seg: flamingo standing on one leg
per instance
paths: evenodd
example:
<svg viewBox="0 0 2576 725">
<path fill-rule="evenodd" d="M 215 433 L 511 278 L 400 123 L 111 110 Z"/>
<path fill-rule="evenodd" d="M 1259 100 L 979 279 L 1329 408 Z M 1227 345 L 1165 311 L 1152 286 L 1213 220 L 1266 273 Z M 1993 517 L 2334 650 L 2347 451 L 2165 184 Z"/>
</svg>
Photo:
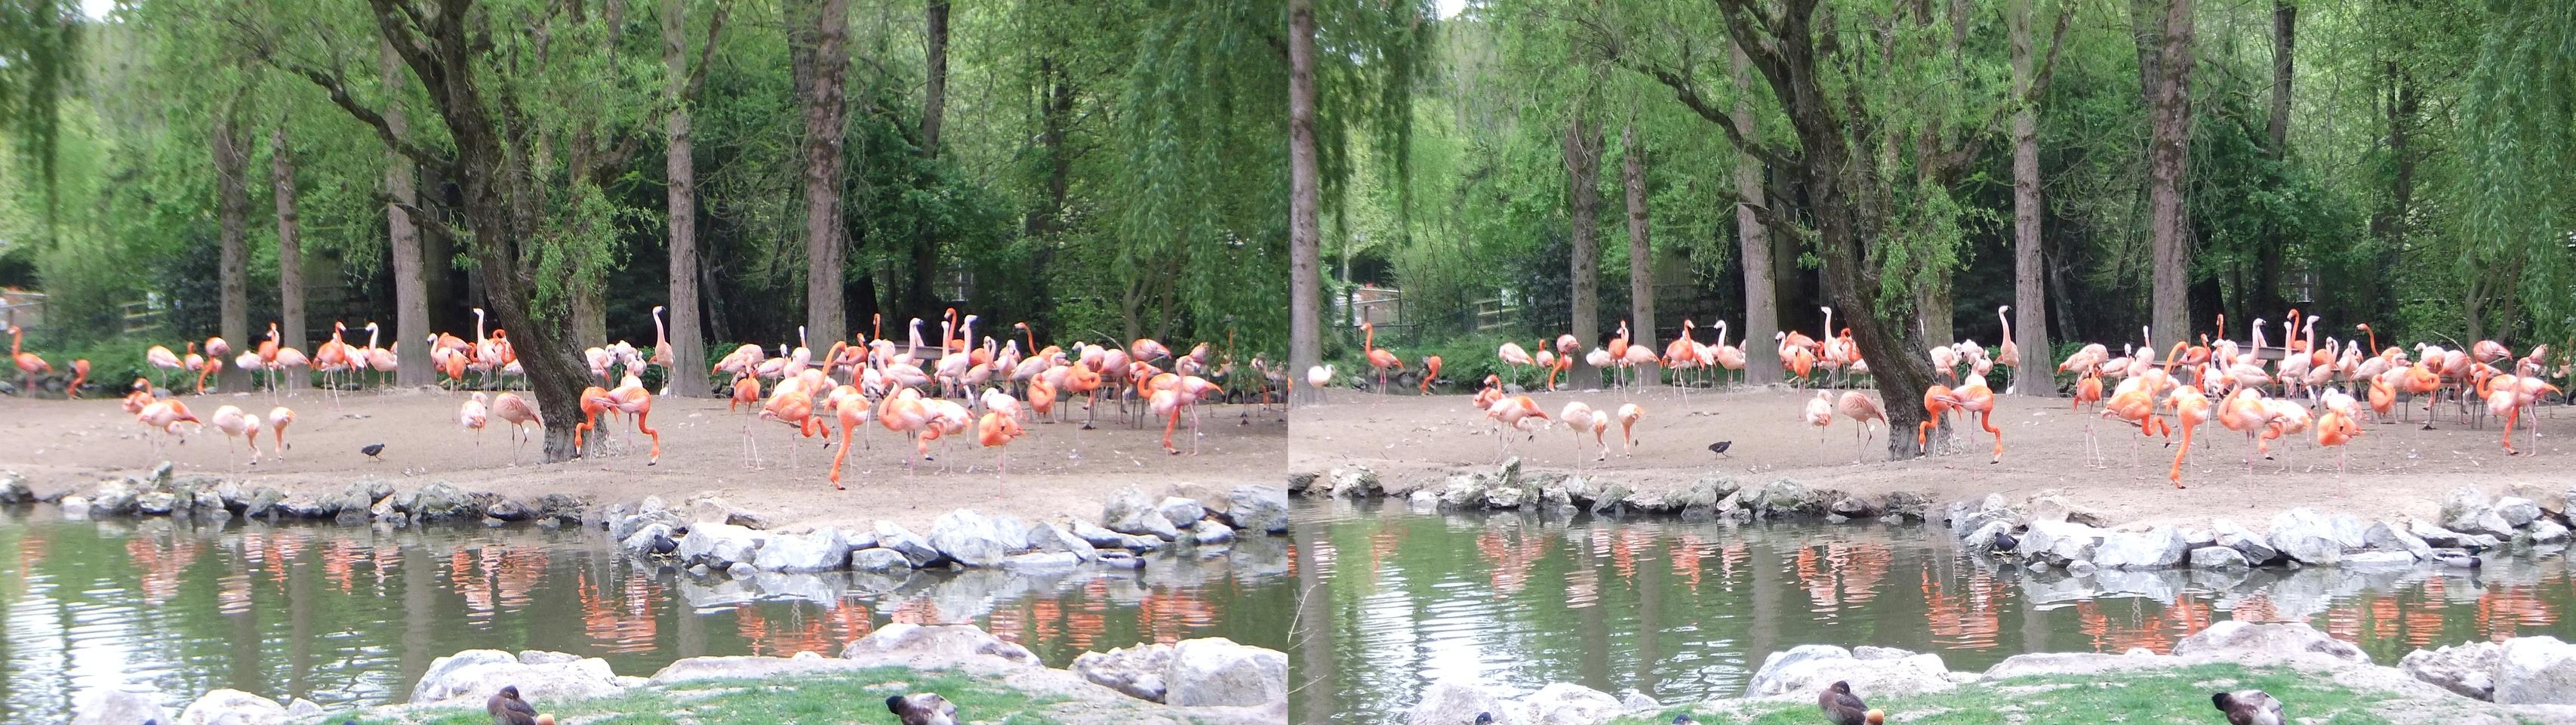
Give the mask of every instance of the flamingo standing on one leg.
<svg viewBox="0 0 2576 725">
<path fill-rule="evenodd" d="M 184 444 L 184 439 L 178 428 L 180 422 L 194 423 L 199 421 L 182 402 L 175 400 L 158 400 L 147 404 L 137 413 L 137 422 L 147 427 L 163 433 Z M 151 437 L 151 458 L 160 458 L 160 439 Z"/>
<path fill-rule="evenodd" d="M 153 367 L 177 371 L 185 369 L 181 359 L 165 346 L 153 345 L 146 350 L 146 362 Z M 190 353 L 194 354 L 194 346 L 191 342 L 188 347 Z M 173 387 L 169 384 L 158 384 L 162 387 Z"/>
<path fill-rule="evenodd" d="M 841 471 L 849 449 L 848 444 L 853 433 L 865 425 L 872 411 L 872 406 L 858 389 L 852 386 L 844 385 L 838 387 L 826 398 L 841 426 L 841 437 L 839 449 L 836 453 L 829 478 L 837 490 L 847 490 L 841 482 Z"/>
<path fill-rule="evenodd" d="M 758 414 L 762 408 L 760 385 L 757 379 L 746 370 L 737 372 L 731 388 L 728 406 L 729 413 L 739 408 L 747 408 L 752 415 L 746 418 L 743 426 L 741 451 L 744 455 L 744 466 L 758 468 L 756 441 L 751 431 L 751 423 L 759 418 Z"/>
<path fill-rule="evenodd" d="M 1524 365 L 1537 366 L 1533 358 L 1525 349 L 1513 342 L 1505 342 L 1498 347 L 1498 358 L 1509 368 L 1513 368 L 1517 378 L 1517 367 Z"/>
<path fill-rule="evenodd" d="M 1802 421 L 1818 430 L 1820 447 L 1825 443 L 1826 429 L 1830 426 L 1833 416 L 1834 400 L 1831 392 L 1819 390 L 1811 400 L 1806 403 L 1801 417 Z"/>
<path fill-rule="evenodd" d="M 997 461 L 997 478 L 1007 474 L 1007 444 L 1026 433 L 1015 418 L 999 411 L 985 413 L 977 423 L 977 440 L 981 446 L 996 449 Z"/>
<path fill-rule="evenodd" d="M 284 406 L 277 406 L 272 408 L 267 419 L 273 433 L 272 438 L 273 458 L 281 463 L 284 459 L 284 451 L 291 446 L 285 440 L 286 429 L 296 419 L 296 411 Z"/>
<path fill-rule="evenodd" d="M 2340 474 L 2344 472 L 2346 461 L 2346 444 L 2361 433 L 2356 421 L 2340 410 L 2329 409 L 2317 419 L 2316 441 L 2322 446 L 2334 447 L 2338 453 L 2336 473 Z"/>
<path fill-rule="evenodd" d="M 633 416 L 638 431 L 650 437 L 651 443 L 648 466 L 657 465 L 660 450 L 658 431 L 649 426 L 649 416 L 652 406 L 653 394 L 643 386 L 639 377 L 630 372 L 625 375 L 619 387 L 608 392 L 609 404 L 620 411 Z"/>
<path fill-rule="evenodd" d="M 461 404 L 457 420 L 461 428 L 475 432 L 477 446 L 480 442 L 480 434 L 487 422 L 489 415 L 486 395 L 480 391 L 474 391 L 468 400 Z"/>
<path fill-rule="evenodd" d="M 2197 387 L 2185 386 L 2177 389 L 2165 402 L 2176 410 L 2176 420 L 2180 430 L 2180 444 L 2169 473 L 2169 478 L 2178 489 L 2184 487 L 2180 482 L 2180 467 L 2189 450 L 2194 430 L 2211 419 L 2211 403 Z"/>
</svg>

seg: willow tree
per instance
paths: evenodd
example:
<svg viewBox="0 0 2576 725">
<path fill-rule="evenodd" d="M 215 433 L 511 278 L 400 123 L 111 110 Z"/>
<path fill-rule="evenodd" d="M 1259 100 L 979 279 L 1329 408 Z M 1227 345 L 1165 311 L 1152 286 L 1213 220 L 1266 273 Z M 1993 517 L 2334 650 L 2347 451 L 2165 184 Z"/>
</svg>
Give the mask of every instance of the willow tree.
<svg viewBox="0 0 2576 725">
<path fill-rule="evenodd" d="M 60 131 L 60 101 L 69 91 L 69 85 L 76 76 L 81 30 L 79 3 L 62 0 L 0 0 L 0 130 L 16 138 L 16 153 L 32 161 L 45 197 L 43 214 L 49 221 L 58 202 L 56 190 L 56 146 Z"/>
<path fill-rule="evenodd" d="M 2514 285 L 2505 292 L 2529 311 L 2525 316 L 2541 342 L 2553 342 L 2564 357 L 2576 336 L 2576 109 L 2567 99 L 2576 97 L 2576 63 L 2568 62 L 2567 49 L 2576 46 L 2576 5 L 2542 0 L 2513 0 L 2494 4 L 2468 73 L 2459 113 L 2463 141 L 2460 161 L 2468 182 L 2452 189 L 2455 203 L 2461 205 L 2470 247 L 2459 258 L 2458 272 L 2473 280 L 2511 269 Z"/>
<path fill-rule="evenodd" d="M 1872 4 L 1793 0 L 1775 6 L 1761 0 L 1715 0 L 1723 30 L 1766 84 L 1792 134 L 1785 144 L 1744 132 L 1700 82 L 1701 49 L 1681 27 L 1683 19 L 1668 17 L 1639 34 L 1605 25 L 1595 36 L 1615 62 L 1659 82 L 1742 151 L 1795 178 L 1808 203 L 1796 217 L 1776 205 L 1742 204 L 1772 232 L 1801 235 L 1820 261 L 1826 298 L 1848 318 L 1853 339 L 1885 398 L 1891 426 L 1902 431 L 1925 419 L 1918 402 L 1932 381 L 1925 340 L 1914 324 L 1916 290 L 1930 283 L 1942 245 L 1955 244 L 1955 224 L 1941 218 L 1959 213 L 1944 185 L 1981 152 L 2013 111 L 2042 91 L 2036 88 L 1994 97 L 1963 93 L 1949 95 L 1962 108 L 1922 109 L 1918 90 L 1927 78 L 1947 77 L 1952 62 L 1931 49 L 1950 33 L 1897 32 L 1923 23 L 1922 14 Z M 2044 88 L 2066 33 L 2069 18 L 2061 16 L 2033 84 Z M 1928 116 L 1971 120 L 1966 133 L 1921 133 Z M 1888 443 L 1892 459 L 1919 453 L 1913 438 L 1896 434 Z M 1847 44 L 1838 27 L 1874 28 L 1877 42 Z M 1889 153 L 1889 140 L 1916 145 L 1912 153 Z"/>
</svg>

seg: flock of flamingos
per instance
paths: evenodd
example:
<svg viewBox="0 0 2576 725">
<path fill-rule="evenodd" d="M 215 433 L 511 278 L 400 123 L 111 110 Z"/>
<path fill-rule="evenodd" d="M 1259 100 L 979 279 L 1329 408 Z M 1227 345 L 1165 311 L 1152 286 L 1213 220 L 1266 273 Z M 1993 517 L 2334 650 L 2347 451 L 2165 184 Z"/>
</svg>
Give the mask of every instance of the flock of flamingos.
<svg viewBox="0 0 2576 725">
<path fill-rule="evenodd" d="M 759 345 L 744 344 L 720 358 L 706 375 L 730 374 L 728 411 L 746 411 L 742 440 L 745 465 L 759 465 L 752 423 L 762 419 L 792 426 L 794 438 L 822 438 L 828 447 L 835 422 L 840 435 L 829 478 L 838 490 L 851 436 L 873 422 L 910 439 L 915 456 L 905 458 L 908 474 L 946 440 L 971 434 L 979 446 L 996 449 L 996 474 L 1007 473 L 1006 445 L 1025 434 L 1027 422 L 1060 420 L 1059 401 L 1083 396 L 1088 430 L 1093 406 L 1104 394 L 1126 411 L 1133 400 L 1138 424 L 1147 413 L 1166 422 L 1162 443 L 1166 453 L 1181 453 L 1171 440 L 1185 412 L 1191 420 L 1191 454 L 1197 454 L 1200 402 L 1227 394 L 1206 376 L 1233 373 L 1231 361 L 1215 365 L 1207 342 L 1178 355 L 1157 340 L 1138 339 L 1123 347 L 1080 342 L 1040 347 L 1026 322 L 1012 325 L 1028 341 L 974 337 L 978 315 L 943 315 L 938 343 L 925 346 L 922 318 L 911 319 L 908 346 L 882 338 L 882 317 L 852 341 L 835 341 L 818 355 L 808 346 L 800 326 L 796 345 L 779 344 L 775 357 Z M 198 396 L 213 392 L 207 383 L 227 364 L 263 375 L 274 400 L 281 381 L 318 373 L 331 394 L 383 382 L 399 369 L 398 342 L 380 345 L 379 325 L 370 322 L 364 346 L 345 341 L 348 328 L 340 322 L 311 355 L 281 344 L 277 323 L 257 346 L 238 353 L 221 337 L 187 343 L 180 354 L 158 344 L 147 349 L 146 360 L 170 379 L 136 378 L 122 404 L 148 432 L 156 460 L 162 444 L 210 424 L 227 435 L 228 457 L 235 439 L 247 447 L 252 466 L 262 456 L 257 440 L 263 430 L 271 432 L 270 457 L 283 461 L 294 411 L 280 404 L 265 417 L 225 404 L 202 422 L 171 389 L 193 373 Z M 477 435 L 495 419 L 510 424 L 516 445 L 513 464 L 531 436 L 525 426 L 543 425 L 544 413 L 531 397 L 504 389 L 526 381 L 505 329 L 485 330 L 479 307 L 473 339 L 442 332 L 425 341 L 446 388 L 471 394 L 459 404 L 456 425 Z M 635 431 L 652 438 L 647 466 L 658 463 L 661 439 L 648 421 L 657 392 L 646 388 L 641 375 L 650 366 L 664 367 L 662 394 L 687 375 L 671 369 L 671 348 L 658 305 L 652 309 L 657 335 L 649 351 L 624 341 L 583 351 L 596 383 L 582 391 L 574 447 L 586 453 L 602 418 L 632 417 Z M 53 372 L 47 361 L 20 348 L 22 332 L 11 326 L 12 357 L 31 389 L 35 375 Z M 1264 402 L 1285 374 L 1256 357 L 1260 393 Z M 76 399 L 90 364 L 77 359 L 68 391 Z"/>
<path fill-rule="evenodd" d="M 2400 397 L 2420 402 L 2430 431 L 2439 401 L 2450 400 L 2460 423 L 2475 425 L 2484 414 L 2504 419 L 2501 447 L 2514 456 L 2513 429 L 2546 396 L 2564 394 L 2548 377 L 2566 377 L 2568 366 L 2546 371 L 2546 344 L 2519 358 L 2497 341 L 2481 340 L 2462 350 L 2426 343 L 2380 347 L 2369 324 L 2354 325 L 2357 339 L 2317 338 L 2318 318 L 2292 309 L 2283 318 L 2284 343 L 2273 344 L 2266 334 L 2269 320 L 2255 319 L 2246 344 L 2229 339 L 2224 314 L 2216 318 L 2216 332 L 2174 342 L 2161 354 L 2151 328 L 2115 356 L 2104 343 L 2085 344 L 2051 371 L 2073 374 L 2072 409 L 2100 413 L 2086 419 L 2086 447 L 2095 468 L 2102 459 L 2093 421 L 2112 418 L 2137 429 L 2130 456 L 2147 437 L 2180 438 L 2168 479 L 2182 488 L 2182 465 L 2197 427 L 2213 421 L 2248 438 L 2247 467 L 2251 474 L 2256 454 L 2271 459 L 2271 442 L 2286 436 L 2311 434 L 2319 445 L 2337 448 L 2337 473 L 2344 469 L 2343 445 L 2362 434 L 2363 419 L 2389 424 L 2410 417 Z M 1685 319 L 1682 333 L 1657 352 L 1651 341 L 1632 342 L 1626 320 L 1606 344 L 1587 349 L 1570 333 L 1539 343 L 1536 355 L 1516 343 L 1500 344 L 1497 354 L 1506 367 L 1548 371 L 1544 389 L 1557 390 L 1559 376 L 1580 359 L 1612 373 L 1620 388 L 1639 385 L 1639 368 L 1669 370 L 1687 394 L 1690 377 L 1744 371 L 1745 348 L 1727 344 L 1722 320 L 1715 345 L 1694 340 L 1695 323 Z M 2024 359 L 2013 340 L 2006 306 L 1997 309 L 2004 341 L 1993 354 L 1972 339 L 1930 348 L 1927 354 L 1938 380 L 1921 398 L 1926 419 L 1917 428 L 1917 445 L 1928 452 L 1932 431 L 1950 414 L 1977 416 L 1978 426 L 1994 438 L 1993 463 L 2005 454 L 2000 430 L 1992 421 L 1996 392 L 1985 379 L 1997 364 L 2018 373 Z M 1589 432 L 1605 461 L 1607 425 L 1620 424 L 1624 447 L 1633 445 L 1633 427 L 1645 410 L 1630 402 L 1607 414 L 1579 401 L 1567 403 L 1554 418 L 1498 376 L 1488 375 L 1473 400 L 1491 424 L 1530 434 L 1562 422 L 1580 439 Z M 1819 384 L 1818 376 L 1844 381 L 1869 374 L 1847 327 L 1821 340 L 1796 331 L 1779 332 L 1773 340 L 1782 367 L 1801 384 Z M 1838 416 L 1852 422 L 1862 450 L 1888 418 L 1879 400 L 1856 388 L 1839 393 L 1819 389 L 1799 417 L 1822 433 Z M 1363 324 L 1366 358 L 1384 391 L 1386 375 L 1406 369 L 1397 354 L 1375 346 L 1373 325 Z M 1307 382 L 1320 388 L 1335 379 L 1331 365 L 1308 369 Z M 1423 358 L 1423 393 L 1442 366 L 1437 355 Z M 1826 330 L 1832 330 L 1832 308 L 1823 308 Z M 2537 447 L 2537 419 L 2529 427 Z M 1510 436 L 1498 436 L 1507 454 Z"/>
</svg>

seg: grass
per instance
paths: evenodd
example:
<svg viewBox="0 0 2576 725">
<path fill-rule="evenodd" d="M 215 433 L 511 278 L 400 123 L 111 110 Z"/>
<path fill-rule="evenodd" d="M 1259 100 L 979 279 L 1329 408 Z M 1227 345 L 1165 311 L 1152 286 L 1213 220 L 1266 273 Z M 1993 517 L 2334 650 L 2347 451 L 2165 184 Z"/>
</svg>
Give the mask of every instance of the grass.
<svg viewBox="0 0 2576 725">
<path fill-rule="evenodd" d="M 2212 692 L 2260 688 L 2283 701 L 2289 718 L 2304 725 L 2372 725 L 2392 722 L 2372 712 L 2370 705 L 2393 697 L 2387 694 L 2346 689 L 2316 675 L 2282 668 L 2252 668 L 2231 664 L 2212 664 L 2183 668 L 2098 675 L 2020 677 L 1993 683 L 1976 683 L 1943 693 L 1873 699 L 1870 704 L 1887 712 L 1890 721 L 1910 725 L 1997 725 L 2001 723 L 2053 724 L 2062 723 L 2206 724 L 2225 721 L 2209 700 Z M 1752 725 L 1810 725 L 1824 721 L 1812 699 L 1793 703 L 1763 703 L 1743 710 L 1752 719 L 1688 707 L 1669 708 L 1656 716 L 1617 719 L 1619 725 L 1662 725 L 1685 713 L 1704 723 L 1748 723 Z"/>
<path fill-rule="evenodd" d="M 955 704 L 963 721 L 1016 725 L 1051 725 L 1059 722 L 1039 713 L 1062 698 L 1035 696 L 983 679 L 948 671 L 886 667 L 831 674 L 758 679 L 708 680 L 642 688 L 607 698 L 565 703 L 535 703 L 540 711 L 553 713 L 561 720 L 603 725 L 677 725 L 718 722 L 727 725 L 777 725 L 838 723 L 893 724 L 898 721 L 883 705 L 885 697 L 912 692 L 935 691 Z M 334 724 L 353 722 L 362 725 L 490 725 L 491 717 L 476 703 L 471 707 L 412 714 L 408 717 L 336 714 L 315 722 Z"/>
</svg>

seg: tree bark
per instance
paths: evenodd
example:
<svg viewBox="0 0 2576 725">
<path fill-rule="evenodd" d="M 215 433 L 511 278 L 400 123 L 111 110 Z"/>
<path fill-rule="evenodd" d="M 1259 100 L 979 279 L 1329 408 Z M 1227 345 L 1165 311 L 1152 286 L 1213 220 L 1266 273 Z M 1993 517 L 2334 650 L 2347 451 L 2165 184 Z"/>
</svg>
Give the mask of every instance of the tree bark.
<svg viewBox="0 0 2576 725">
<path fill-rule="evenodd" d="M 2294 54 L 2297 7 L 2289 0 L 2273 0 L 2272 66 L 2273 66 L 2266 152 L 2275 163 L 2287 163 L 2287 141 L 2294 75 Z M 2253 286 L 2254 308 L 2267 314 L 2281 310 L 2290 302 L 2281 289 L 2286 244 L 2285 231 L 2277 219 L 2266 218 L 2263 243 L 2259 248 L 2259 275 Z"/>
<path fill-rule="evenodd" d="M 1290 273 L 1291 321 L 1290 374 L 1299 383 L 1308 369 L 1320 364 L 1320 193 L 1315 130 L 1315 20 L 1312 0 L 1289 0 L 1289 54 L 1290 62 L 1289 135 L 1291 168 Z M 1297 386 L 1306 401 L 1320 399 L 1310 387 Z"/>
<path fill-rule="evenodd" d="M 277 222 L 281 330 L 284 341 L 280 345 L 313 351 L 305 324 L 305 291 L 301 266 L 300 235 L 293 162 L 285 128 L 281 125 L 273 130 L 269 140 L 272 154 L 271 175 Z M 306 387 L 306 370 L 289 371 L 282 377 L 288 390 Z"/>
<path fill-rule="evenodd" d="M 2166 0 L 2160 21 L 2153 69 L 2154 83 L 2148 89 L 2151 140 L 2149 148 L 2150 228 L 2152 251 L 2152 324 L 2170 340 L 2189 335 L 2191 314 L 2188 293 L 2192 247 L 2190 223 L 2184 207 L 2191 115 L 2189 84 L 2194 62 L 2192 0 Z"/>
<path fill-rule="evenodd" d="M 1598 219 L 1600 200 L 1597 176 L 1603 141 L 1598 126 L 1589 122 L 1580 108 L 1572 110 L 1563 136 L 1564 163 L 1568 174 L 1569 214 L 1571 225 L 1571 332 L 1587 351 L 1603 344 L 1598 328 Z M 1600 384 L 1600 371 L 1579 354 L 1567 376 L 1577 390 Z"/>
<path fill-rule="evenodd" d="M 661 0 L 661 27 L 666 78 L 665 98 L 673 108 L 665 120 L 666 152 L 666 204 L 669 240 L 667 326 L 670 348 L 670 380 L 666 380 L 667 392 L 681 397 L 707 397 L 711 391 L 703 374 L 694 371 L 706 368 L 705 347 L 700 320 L 699 253 L 696 238 L 696 196 L 690 111 L 686 99 L 689 74 L 686 59 L 684 0 Z"/>
<path fill-rule="evenodd" d="M 236 121 L 229 103 L 215 118 L 210 141 L 216 173 L 219 238 L 219 332 L 236 353 L 257 349 L 248 317 L 246 233 L 249 202 L 247 194 L 248 142 Z M 225 359 L 220 388 L 228 392 L 247 391 L 252 376 Z"/>
<path fill-rule="evenodd" d="M 396 384 L 408 387 L 435 384 L 435 372 L 428 345 L 430 326 L 425 256 L 420 232 L 405 207 L 418 208 L 413 163 L 401 153 L 388 153 L 385 181 L 391 203 L 386 205 L 396 303 L 395 339 L 387 347 L 396 351 L 398 360 Z M 407 119 L 397 94 L 405 87 L 398 57 L 389 43 L 379 42 L 379 72 L 388 97 L 382 112 L 393 134 L 407 135 Z"/>
<path fill-rule="evenodd" d="M 846 116 L 843 81 L 849 59 L 845 48 L 848 0 L 808 0 L 813 16 L 799 19 L 811 29 L 811 50 L 799 49 L 808 56 L 809 80 L 802 100 L 806 136 L 803 146 L 807 249 L 807 336 L 814 340 L 837 340 L 847 335 L 842 287 L 847 253 L 840 190 L 843 173 L 843 129 Z"/>
<path fill-rule="evenodd" d="M 2052 355 L 2048 344 L 2041 231 L 2042 207 L 2039 171 L 2035 99 L 2017 107 L 2012 120 L 2014 217 L 2015 319 L 2017 326 L 2013 341 L 2021 355 L 2014 363 L 2014 390 L 2025 396 L 2055 397 Z M 2032 0 L 2011 0 L 2009 12 L 2011 67 L 2015 97 L 2026 98 L 2033 83 L 2031 19 Z"/>
<path fill-rule="evenodd" d="M 1773 336 L 1778 330 L 1777 284 L 1773 272 L 1772 241 L 1763 223 L 1751 209 L 1764 204 L 1763 163 L 1749 151 L 1738 150 L 1734 171 L 1735 194 L 1745 201 L 1734 208 L 1743 272 L 1746 318 L 1738 343 L 1746 358 L 1745 382 L 1756 385 L 1778 382 L 1785 377 Z M 1757 137 L 1750 96 L 1753 90 L 1748 62 L 1742 50 L 1730 47 L 1732 75 L 1738 96 L 1728 121 L 1747 137 Z"/>
<path fill-rule="evenodd" d="M 1625 194 L 1629 243 L 1632 334 L 1632 344 L 1656 345 L 1658 326 L 1656 322 L 1655 299 L 1645 186 L 1644 149 L 1637 139 L 1634 124 L 1624 125 L 1621 139 L 1623 154 L 1623 183 Z M 1657 376 L 1657 368 L 1651 365 L 1635 372 L 1641 376 Z M 1660 354 L 1662 347 L 1656 346 L 1655 350 Z"/>
<path fill-rule="evenodd" d="M 949 43 L 949 26 L 950 4 L 947 0 L 928 0 L 925 9 L 926 76 L 924 108 L 921 131 L 925 156 L 937 158 L 944 113 L 946 84 L 948 72 L 947 51 Z"/>
</svg>

